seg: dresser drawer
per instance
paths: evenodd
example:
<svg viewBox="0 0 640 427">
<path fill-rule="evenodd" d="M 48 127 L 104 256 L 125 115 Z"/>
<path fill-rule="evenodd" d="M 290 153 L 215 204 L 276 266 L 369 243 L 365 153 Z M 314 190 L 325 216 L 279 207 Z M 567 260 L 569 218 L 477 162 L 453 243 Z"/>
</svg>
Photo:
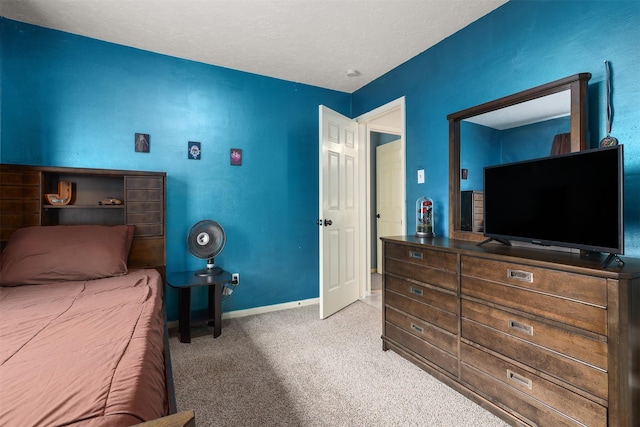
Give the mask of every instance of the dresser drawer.
<svg viewBox="0 0 640 427">
<path fill-rule="evenodd" d="M 411 246 L 399 245 L 388 242 L 385 246 L 385 257 L 394 258 L 403 261 L 407 261 L 443 270 L 458 271 L 458 255 L 446 252 L 435 251 L 424 248 L 418 248 Z"/>
<path fill-rule="evenodd" d="M 0 210 L 3 214 L 6 213 L 15 213 L 20 214 L 25 213 L 34 213 L 39 215 L 41 204 L 39 199 L 21 200 L 13 199 L 15 200 L 0 200 Z"/>
<path fill-rule="evenodd" d="M 127 214 L 132 213 L 158 212 L 163 212 L 163 202 L 159 201 L 129 201 L 126 205 Z"/>
<path fill-rule="evenodd" d="M 26 200 L 31 199 L 40 200 L 40 190 L 39 186 L 16 186 L 4 185 L 4 182 L 0 187 L 0 197 L 4 200 Z"/>
<path fill-rule="evenodd" d="M 438 366 L 456 377 L 457 375 L 458 358 L 454 356 L 398 327 L 391 323 L 386 322 L 384 327 L 385 329 L 385 337 L 401 345 L 407 349 L 420 356 L 424 359 Z"/>
<path fill-rule="evenodd" d="M 8 170 L 0 172 L 0 185 L 3 186 L 7 185 L 32 186 L 39 186 L 41 179 L 41 172 L 33 172 L 15 171 Z"/>
<path fill-rule="evenodd" d="M 454 313 L 444 310 L 434 306 L 423 303 L 415 299 L 407 297 L 392 291 L 385 289 L 384 299 L 385 305 L 393 307 L 401 311 L 433 324 L 454 334 L 458 333 L 458 316 Z"/>
<path fill-rule="evenodd" d="M 465 343 L 461 343 L 461 380 L 480 392 L 489 396 L 491 401 L 504 403 L 522 417 L 540 426 L 563 425 L 575 426 L 579 425 L 598 426 L 607 426 L 607 411 L 605 407 L 506 361 L 498 358 Z M 556 411 L 549 411 L 548 407 L 556 408 Z"/>
<path fill-rule="evenodd" d="M 127 189 L 164 189 L 163 183 L 164 179 L 163 177 L 149 177 L 129 176 L 125 176 L 125 184 Z"/>
<path fill-rule="evenodd" d="M 407 297 L 452 313 L 458 314 L 458 296 L 453 292 L 449 291 L 445 291 L 440 288 L 433 286 L 417 284 L 413 282 L 388 275 L 385 275 L 385 289 L 392 291 Z"/>
<path fill-rule="evenodd" d="M 159 223 L 154 223 L 150 224 L 135 224 L 134 232 L 134 236 L 138 237 L 155 236 L 160 236 L 164 235 L 163 224 Z"/>
<path fill-rule="evenodd" d="M 386 321 L 421 339 L 426 341 L 457 357 L 457 335 L 445 331 L 431 324 L 407 315 L 392 308 L 385 307 L 385 317 Z"/>
<path fill-rule="evenodd" d="M 17 214 L 5 213 L 4 211 L 0 213 L 0 223 L 2 224 L 2 228 L 7 228 L 14 229 L 31 226 L 36 226 L 40 225 L 40 216 L 38 213 L 28 214 Z"/>
<path fill-rule="evenodd" d="M 497 261 L 465 256 L 461 256 L 461 275 L 468 277 L 473 277 L 486 281 L 490 281 L 547 294 L 588 304 L 603 307 L 607 306 L 606 279 L 567 272 L 534 267 L 522 264 Z"/>
<path fill-rule="evenodd" d="M 603 370 L 608 369 L 607 346 L 607 341 L 595 339 L 558 327 L 508 312 L 471 301 L 462 299 L 462 315 L 466 318 L 480 323 L 501 332 L 566 355 Z"/>
<path fill-rule="evenodd" d="M 446 270 L 436 269 L 412 263 L 389 258 L 385 258 L 385 272 L 412 279 L 428 284 L 439 286 L 454 291 L 458 291 L 458 278 L 456 273 Z"/>
<path fill-rule="evenodd" d="M 127 189 L 126 194 L 126 202 L 128 203 L 133 201 L 140 202 L 150 202 L 148 201 L 162 202 L 164 199 L 164 192 L 160 189 Z"/>
<path fill-rule="evenodd" d="M 163 219 L 162 212 L 148 212 L 146 213 L 139 213 L 135 214 L 129 213 L 126 216 L 126 224 L 157 224 L 162 225 Z"/>
<path fill-rule="evenodd" d="M 607 335 L 607 311 L 601 307 L 586 304 L 531 290 L 527 288 L 522 288 L 485 280 L 475 277 L 463 276 L 461 282 L 461 294 L 483 300 L 490 303 L 512 308 L 527 313 L 539 316 L 601 335 Z"/>
<path fill-rule="evenodd" d="M 484 316 L 478 316 L 477 312 L 470 311 L 466 305 L 463 310 L 461 321 L 461 337 L 517 361 L 534 369 L 538 370 L 605 400 L 608 398 L 608 385 L 607 372 L 578 361 L 570 357 L 532 343 L 516 336 L 489 327 L 484 324 Z"/>
</svg>

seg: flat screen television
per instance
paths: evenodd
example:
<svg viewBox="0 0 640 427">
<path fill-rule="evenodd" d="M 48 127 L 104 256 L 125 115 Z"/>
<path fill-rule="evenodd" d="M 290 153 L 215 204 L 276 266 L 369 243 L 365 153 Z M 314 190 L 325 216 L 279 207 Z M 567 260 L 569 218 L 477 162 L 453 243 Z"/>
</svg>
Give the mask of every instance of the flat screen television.
<svg viewBox="0 0 640 427">
<path fill-rule="evenodd" d="M 522 241 L 540 245 L 566 247 L 610 254 L 602 265 L 607 266 L 613 258 L 620 262 L 616 255 L 624 253 L 623 199 L 624 195 L 623 145 L 608 147 L 488 167 L 484 167 L 484 234 L 489 238 L 485 241 L 496 240 L 509 245 L 511 240 Z"/>
</svg>

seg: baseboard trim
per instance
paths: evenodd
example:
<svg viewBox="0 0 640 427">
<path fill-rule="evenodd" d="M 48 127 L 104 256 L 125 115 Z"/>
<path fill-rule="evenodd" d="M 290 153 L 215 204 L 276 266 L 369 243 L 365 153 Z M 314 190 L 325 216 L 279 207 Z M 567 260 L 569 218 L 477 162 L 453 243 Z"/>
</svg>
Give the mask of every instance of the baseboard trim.
<svg viewBox="0 0 640 427">
<path fill-rule="evenodd" d="M 225 319 L 238 318 L 256 314 L 260 314 L 302 307 L 317 304 L 319 304 L 319 298 L 311 298 L 313 299 L 302 300 L 272 305 L 257 307 L 249 309 L 231 311 L 229 312 L 223 312 L 222 318 Z"/>
<path fill-rule="evenodd" d="M 319 304 L 319 298 L 310 298 L 312 299 L 301 300 L 278 304 L 258 307 L 248 309 L 238 310 L 227 312 L 223 312 L 222 319 L 227 319 L 244 317 L 252 315 L 272 312 L 312 305 Z M 166 325 L 171 329 L 178 328 L 179 324 L 178 320 L 168 321 Z"/>
</svg>

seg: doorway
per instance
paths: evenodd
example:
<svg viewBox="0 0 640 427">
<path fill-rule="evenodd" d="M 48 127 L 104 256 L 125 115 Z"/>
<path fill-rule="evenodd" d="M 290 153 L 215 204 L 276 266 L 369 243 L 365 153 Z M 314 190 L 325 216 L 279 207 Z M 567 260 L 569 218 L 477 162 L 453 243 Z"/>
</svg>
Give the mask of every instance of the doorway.
<svg viewBox="0 0 640 427">
<path fill-rule="evenodd" d="M 400 163 L 396 169 L 399 176 L 397 186 L 393 191 L 397 192 L 398 200 L 398 210 L 396 214 L 401 222 L 398 234 L 406 234 L 406 152 L 405 129 L 405 98 L 401 97 L 356 118 L 359 125 L 359 135 L 364 157 L 361 163 L 364 167 L 364 184 L 360 188 L 365 196 L 361 202 L 365 212 L 366 231 L 363 233 L 362 244 L 365 249 L 361 262 L 366 265 L 366 274 L 362 275 L 367 279 L 362 281 L 360 294 L 362 298 L 368 299 L 372 298 L 375 304 L 379 304 L 381 279 L 378 269 L 378 210 L 377 189 L 376 182 L 379 178 L 376 163 L 376 147 L 394 141 L 399 141 L 399 152 L 398 156 Z M 377 288 L 372 290 L 372 284 Z"/>
<path fill-rule="evenodd" d="M 319 106 L 320 142 L 319 194 L 320 208 L 318 224 L 321 228 L 319 240 L 320 262 L 320 318 L 324 318 L 355 300 L 371 297 L 372 271 L 372 260 L 377 259 L 376 198 L 374 182 L 377 172 L 372 159 L 376 149 L 371 137 L 377 132 L 394 135 L 394 139 L 399 140 L 396 194 L 398 197 L 400 232 L 394 234 L 406 234 L 406 158 L 405 129 L 405 98 L 401 97 L 354 119 L 350 119 L 321 105 Z M 346 208 L 348 204 L 336 204 L 341 199 L 340 194 L 348 195 L 349 205 L 355 216 L 354 221 L 349 227 L 351 238 L 338 238 L 341 221 L 335 224 L 333 217 L 339 213 L 327 211 L 324 206 L 342 205 Z M 343 295 L 339 291 L 345 278 L 355 278 L 348 283 L 353 284 L 354 294 L 349 293 L 349 298 L 329 298 L 333 295 Z M 329 150 L 331 143 L 352 150 L 345 162 L 341 161 L 340 149 Z M 336 191 L 325 194 L 325 189 L 339 189 L 339 182 L 352 183 L 351 191 Z M 350 254 L 351 261 L 344 263 L 335 254 Z M 344 165 L 347 179 L 337 180 L 340 175 L 340 165 Z M 341 274 L 340 265 L 349 269 L 350 274 Z M 329 177 L 337 178 L 332 183 L 324 181 Z M 342 135 L 346 138 L 344 145 L 340 143 Z M 345 246 L 341 241 L 353 243 Z M 327 246 L 332 241 L 335 247 Z M 336 265 L 338 269 L 328 268 Z M 330 165 L 336 166 L 333 171 Z"/>
<path fill-rule="evenodd" d="M 372 186 L 375 185 L 375 191 L 371 191 L 372 197 L 372 212 L 374 216 L 372 220 L 372 237 L 375 243 L 371 245 L 372 257 L 371 271 L 383 274 L 381 237 L 404 235 L 403 228 L 404 219 L 402 215 L 402 207 L 404 200 L 402 191 L 404 178 L 401 173 L 400 168 L 402 160 L 402 141 L 399 135 L 375 132 L 370 132 L 372 143 L 372 152 L 375 157 L 372 162 L 375 167 L 375 176 L 372 180 Z M 373 141 L 374 135 L 377 141 Z"/>
</svg>

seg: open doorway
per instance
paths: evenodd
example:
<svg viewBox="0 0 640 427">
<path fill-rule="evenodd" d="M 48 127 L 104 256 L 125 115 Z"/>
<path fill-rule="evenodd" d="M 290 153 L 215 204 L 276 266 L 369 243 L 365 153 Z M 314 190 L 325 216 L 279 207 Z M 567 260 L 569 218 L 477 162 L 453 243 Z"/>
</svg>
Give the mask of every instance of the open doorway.
<svg viewBox="0 0 640 427">
<path fill-rule="evenodd" d="M 390 235 L 406 234 L 406 164 L 405 123 L 405 101 L 403 97 L 382 106 L 370 112 L 358 117 L 360 140 L 365 148 L 364 152 L 365 159 L 360 163 L 365 165 L 366 199 L 363 205 L 366 211 L 366 229 L 365 236 L 366 242 L 365 261 L 367 265 L 366 283 L 362 285 L 361 296 L 367 302 L 381 307 L 381 275 L 379 237 L 388 230 L 386 221 L 392 220 L 395 224 Z M 379 160 L 380 147 L 396 145 L 392 150 L 385 151 L 394 151 L 392 165 L 388 162 L 381 168 Z M 381 181 L 384 187 L 382 196 L 393 209 L 380 211 L 380 200 Z M 389 154 L 383 153 L 387 159 Z"/>
<path fill-rule="evenodd" d="M 372 240 L 371 245 L 371 273 L 383 274 L 381 237 L 402 235 L 404 219 L 402 215 L 403 211 L 404 196 L 402 192 L 404 187 L 401 166 L 403 158 L 402 139 L 398 133 L 383 133 L 375 131 L 370 131 L 371 149 L 372 157 L 371 161 L 372 167 L 375 172 L 371 174 L 371 183 L 372 187 L 371 196 L 371 219 L 372 231 L 371 236 Z"/>
</svg>

